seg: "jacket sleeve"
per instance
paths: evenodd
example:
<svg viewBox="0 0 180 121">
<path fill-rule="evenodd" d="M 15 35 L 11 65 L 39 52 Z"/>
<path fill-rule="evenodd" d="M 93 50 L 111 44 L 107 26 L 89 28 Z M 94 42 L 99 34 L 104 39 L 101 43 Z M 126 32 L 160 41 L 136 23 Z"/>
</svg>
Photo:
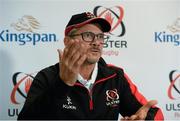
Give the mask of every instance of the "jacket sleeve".
<svg viewBox="0 0 180 121">
<path fill-rule="evenodd" d="M 120 76 L 120 79 L 123 80 L 123 84 L 121 85 L 123 85 L 122 90 L 120 106 L 120 112 L 122 116 L 130 116 L 136 113 L 141 107 L 147 103 L 147 101 L 145 97 L 138 91 L 137 87 L 136 87 L 125 73 L 121 74 L 124 76 Z M 157 107 L 152 107 L 148 112 L 146 118 L 146 120 L 164 120 L 164 119 L 161 109 Z"/>
<path fill-rule="evenodd" d="M 22 120 L 37 119 L 52 119 L 54 118 L 50 116 L 53 112 L 51 111 L 53 98 L 56 97 L 60 98 L 61 99 L 70 91 L 72 87 L 69 86 L 64 83 L 60 78 L 58 74 L 59 73 L 56 73 L 48 71 L 44 70 L 46 71 L 40 71 L 36 76 L 34 79 L 30 89 L 28 93 L 27 98 L 23 107 L 19 115 L 18 116 L 18 120 Z"/>
</svg>

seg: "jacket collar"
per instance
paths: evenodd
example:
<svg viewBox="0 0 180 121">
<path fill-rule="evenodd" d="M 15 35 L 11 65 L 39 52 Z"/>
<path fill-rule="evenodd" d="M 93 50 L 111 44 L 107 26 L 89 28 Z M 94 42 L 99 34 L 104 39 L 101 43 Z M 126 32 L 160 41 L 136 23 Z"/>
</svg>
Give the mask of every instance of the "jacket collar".
<svg viewBox="0 0 180 121">
<path fill-rule="evenodd" d="M 116 74 L 115 70 L 111 69 L 102 57 L 101 57 L 98 62 L 98 71 L 97 76 L 95 82 L 97 82 L 97 81 L 102 79 L 107 78 L 115 74 Z M 59 72 L 59 63 L 57 63 L 56 66 Z M 78 80 L 77 83 L 81 84 Z"/>
<path fill-rule="evenodd" d="M 103 58 L 101 57 L 98 62 L 98 72 L 96 80 L 97 81 L 101 79 L 109 77 L 116 73 L 115 70 L 109 68 L 107 64 Z"/>
</svg>

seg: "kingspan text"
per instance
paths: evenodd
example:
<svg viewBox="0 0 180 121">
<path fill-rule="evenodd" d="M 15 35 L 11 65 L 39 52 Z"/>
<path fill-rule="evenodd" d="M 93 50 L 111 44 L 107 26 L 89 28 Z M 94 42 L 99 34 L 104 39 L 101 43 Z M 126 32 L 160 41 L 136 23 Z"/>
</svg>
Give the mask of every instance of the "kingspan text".
<svg viewBox="0 0 180 121">
<path fill-rule="evenodd" d="M 35 45 L 39 42 L 55 42 L 57 41 L 56 36 L 56 34 L 52 33 L 13 33 L 8 30 L 2 30 L 0 34 L 0 41 L 3 42 L 16 42 L 20 45 L 24 45 L 28 43 L 32 43 L 30 44 Z"/>
</svg>

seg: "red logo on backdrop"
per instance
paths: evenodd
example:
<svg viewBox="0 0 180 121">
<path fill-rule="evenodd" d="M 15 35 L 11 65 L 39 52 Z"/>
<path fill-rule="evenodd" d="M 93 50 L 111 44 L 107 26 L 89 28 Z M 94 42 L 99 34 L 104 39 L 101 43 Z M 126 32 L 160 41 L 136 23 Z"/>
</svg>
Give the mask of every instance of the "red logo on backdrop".
<svg viewBox="0 0 180 121">
<path fill-rule="evenodd" d="M 94 15 L 98 16 L 99 17 L 106 18 L 104 19 L 108 20 L 111 25 L 112 28 L 111 29 L 110 34 L 115 35 L 119 37 L 123 36 L 125 33 L 125 26 L 122 20 L 124 15 L 124 11 L 122 7 L 120 6 L 115 6 L 110 8 L 106 8 L 102 6 L 96 6 L 94 9 Z M 121 32 L 119 35 L 119 30 L 121 30 Z M 116 30 L 118 30 L 118 34 L 117 32 Z"/>
<path fill-rule="evenodd" d="M 21 96 L 25 98 L 27 97 L 27 94 L 29 90 L 31 85 L 34 78 L 34 74 L 26 74 L 22 72 L 18 72 L 14 74 L 12 78 L 12 80 L 14 87 L 11 94 L 11 102 L 14 104 L 20 104 L 18 100 L 17 99 L 17 91 L 20 95 Z"/>
<path fill-rule="evenodd" d="M 173 100 L 178 99 L 176 98 L 180 98 L 180 75 L 179 71 L 175 70 L 174 70 L 172 71 L 171 71 L 169 75 L 170 85 L 168 89 L 168 97 Z M 172 92 L 174 89 L 177 95 L 178 93 L 179 97 L 178 96 L 174 96 Z"/>
</svg>

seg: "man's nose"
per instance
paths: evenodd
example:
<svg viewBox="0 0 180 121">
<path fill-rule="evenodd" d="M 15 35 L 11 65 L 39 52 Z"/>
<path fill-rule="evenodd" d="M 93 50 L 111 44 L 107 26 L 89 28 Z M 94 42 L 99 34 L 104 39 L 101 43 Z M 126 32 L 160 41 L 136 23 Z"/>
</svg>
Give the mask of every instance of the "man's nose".
<svg viewBox="0 0 180 121">
<path fill-rule="evenodd" d="M 91 44 L 94 46 L 99 46 L 104 43 L 100 41 L 96 38 L 95 38 L 93 42 Z"/>
<path fill-rule="evenodd" d="M 96 45 L 100 45 L 104 43 L 100 40 L 99 39 L 96 35 L 94 39 L 92 42 L 92 44 Z"/>
</svg>

